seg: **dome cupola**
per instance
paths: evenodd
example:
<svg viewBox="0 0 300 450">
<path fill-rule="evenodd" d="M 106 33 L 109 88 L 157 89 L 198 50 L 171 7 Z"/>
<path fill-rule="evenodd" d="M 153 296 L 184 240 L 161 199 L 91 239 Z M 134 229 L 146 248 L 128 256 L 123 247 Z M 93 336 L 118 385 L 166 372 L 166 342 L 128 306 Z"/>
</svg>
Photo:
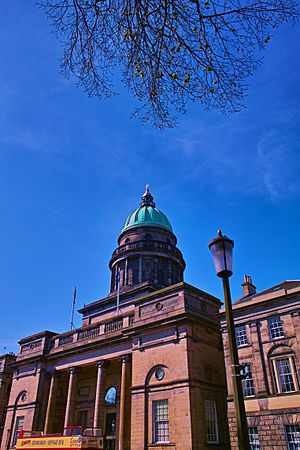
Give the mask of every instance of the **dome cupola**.
<svg viewBox="0 0 300 450">
<path fill-rule="evenodd" d="M 172 227 L 168 219 L 164 213 L 158 209 L 156 207 L 155 203 L 151 194 L 149 190 L 149 185 L 146 185 L 146 190 L 142 197 L 140 206 L 129 215 L 125 222 L 122 232 L 130 228 L 142 226 L 150 226 L 161 227 L 167 229 L 172 232 Z"/>
<path fill-rule="evenodd" d="M 112 257 L 109 264 L 111 271 L 111 293 L 117 290 L 119 280 L 121 290 L 126 289 L 130 289 L 138 285 L 149 284 L 158 289 L 183 281 L 183 272 L 185 268 L 185 263 L 182 254 L 176 245 L 177 241 L 176 237 L 173 233 L 172 227 L 168 219 L 164 213 L 157 209 L 152 195 L 149 190 L 149 185 L 147 185 L 146 190 L 142 197 L 140 206 L 129 215 L 118 239 L 118 247 L 113 253 Z"/>
</svg>

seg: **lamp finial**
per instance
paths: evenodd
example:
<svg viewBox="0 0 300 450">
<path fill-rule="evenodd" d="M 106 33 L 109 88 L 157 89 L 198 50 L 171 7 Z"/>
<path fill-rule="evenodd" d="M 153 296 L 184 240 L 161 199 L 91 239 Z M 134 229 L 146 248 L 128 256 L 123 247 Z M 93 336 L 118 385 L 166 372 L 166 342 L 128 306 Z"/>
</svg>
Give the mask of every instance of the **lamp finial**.
<svg viewBox="0 0 300 450">
<path fill-rule="evenodd" d="M 152 194 L 150 192 L 149 188 L 149 184 L 146 184 L 146 188 L 145 192 L 142 197 L 141 206 L 151 206 L 155 208 L 155 202 L 154 202 Z"/>
</svg>

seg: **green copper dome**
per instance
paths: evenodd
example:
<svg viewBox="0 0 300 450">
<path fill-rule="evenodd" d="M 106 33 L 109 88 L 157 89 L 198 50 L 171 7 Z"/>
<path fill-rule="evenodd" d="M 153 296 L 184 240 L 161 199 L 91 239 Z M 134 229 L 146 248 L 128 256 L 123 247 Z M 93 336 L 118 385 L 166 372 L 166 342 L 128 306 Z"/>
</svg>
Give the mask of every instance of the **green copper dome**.
<svg viewBox="0 0 300 450">
<path fill-rule="evenodd" d="M 153 200 L 153 197 L 149 191 L 149 185 L 146 186 L 146 191 L 142 197 L 142 201 L 140 207 L 131 213 L 126 220 L 122 232 L 129 229 L 129 228 L 141 226 L 156 226 L 164 228 L 172 232 L 172 227 L 168 219 L 164 213 L 157 209 Z"/>
</svg>

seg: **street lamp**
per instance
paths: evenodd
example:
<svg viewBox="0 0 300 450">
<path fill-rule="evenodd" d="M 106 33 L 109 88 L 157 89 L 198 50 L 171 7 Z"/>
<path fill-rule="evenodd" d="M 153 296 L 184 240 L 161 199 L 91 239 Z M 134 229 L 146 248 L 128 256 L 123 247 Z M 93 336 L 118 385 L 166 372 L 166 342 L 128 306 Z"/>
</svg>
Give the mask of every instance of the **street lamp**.
<svg viewBox="0 0 300 450">
<path fill-rule="evenodd" d="M 224 293 L 226 317 L 228 332 L 229 350 L 232 375 L 233 389 L 233 394 L 236 413 L 237 428 L 239 448 L 241 450 L 250 450 L 247 425 L 247 421 L 243 396 L 241 376 L 241 367 L 239 363 L 234 324 L 230 289 L 229 278 L 232 274 L 232 252 L 234 244 L 234 241 L 225 236 L 223 236 L 221 230 L 218 230 L 218 237 L 213 239 L 208 245 L 211 252 L 217 276 L 222 278 Z"/>
</svg>

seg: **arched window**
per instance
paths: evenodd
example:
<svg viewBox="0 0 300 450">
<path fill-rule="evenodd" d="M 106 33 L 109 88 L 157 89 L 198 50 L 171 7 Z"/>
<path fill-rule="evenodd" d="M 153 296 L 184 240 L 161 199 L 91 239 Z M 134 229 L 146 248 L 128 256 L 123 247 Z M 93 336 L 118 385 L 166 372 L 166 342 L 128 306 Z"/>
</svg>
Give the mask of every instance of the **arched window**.
<svg viewBox="0 0 300 450">
<path fill-rule="evenodd" d="M 283 393 L 294 392 L 299 390 L 299 384 L 297 379 L 295 361 L 295 357 L 293 352 L 291 348 L 287 346 L 281 346 L 272 348 L 268 355 L 272 372 L 275 390 L 278 393 Z"/>
<path fill-rule="evenodd" d="M 116 400 L 117 392 L 115 387 L 111 386 L 107 391 L 105 397 L 105 406 L 112 406 L 116 405 Z"/>
<path fill-rule="evenodd" d="M 130 241 L 130 239 L 128 238 L 125 239 L 125 244 L 129 243 Z"/>
<path fill-rule="evenodd" d="M 148 405 L 145 404 L 145 408 L 152 410 L 152 428 L 153 432 L 152 437 L 152 442 L 157 444 L 169 442 L 169 410 L 172 406 L 171 400 L 167 398 L 165 393 L 161 390 L 161 397 L 156 397 L 152 400 L 148 396 Z M 166 380 L 170 376 L 170 372 L 167 366 L 161 364 L 153 367 L 148 373 L 145 379 L 145 383 L 147 390 L 151 391 L 152 387 Z"/>
<path fill-rule="evenodd" d="M 25 419 L 24 410 L 21 409 L 19 413 L 18 407 L 20 406 L 27 401 L 28 395 L 27 391 L 23 390 L 18 395 L 15 402 L 14 408 L 16 416 L 14 426 L 14 430 L 12 436 L 12 447 L 15 447 L 18 437 L 20 431 L 23 427 Z"/>
</svg>

